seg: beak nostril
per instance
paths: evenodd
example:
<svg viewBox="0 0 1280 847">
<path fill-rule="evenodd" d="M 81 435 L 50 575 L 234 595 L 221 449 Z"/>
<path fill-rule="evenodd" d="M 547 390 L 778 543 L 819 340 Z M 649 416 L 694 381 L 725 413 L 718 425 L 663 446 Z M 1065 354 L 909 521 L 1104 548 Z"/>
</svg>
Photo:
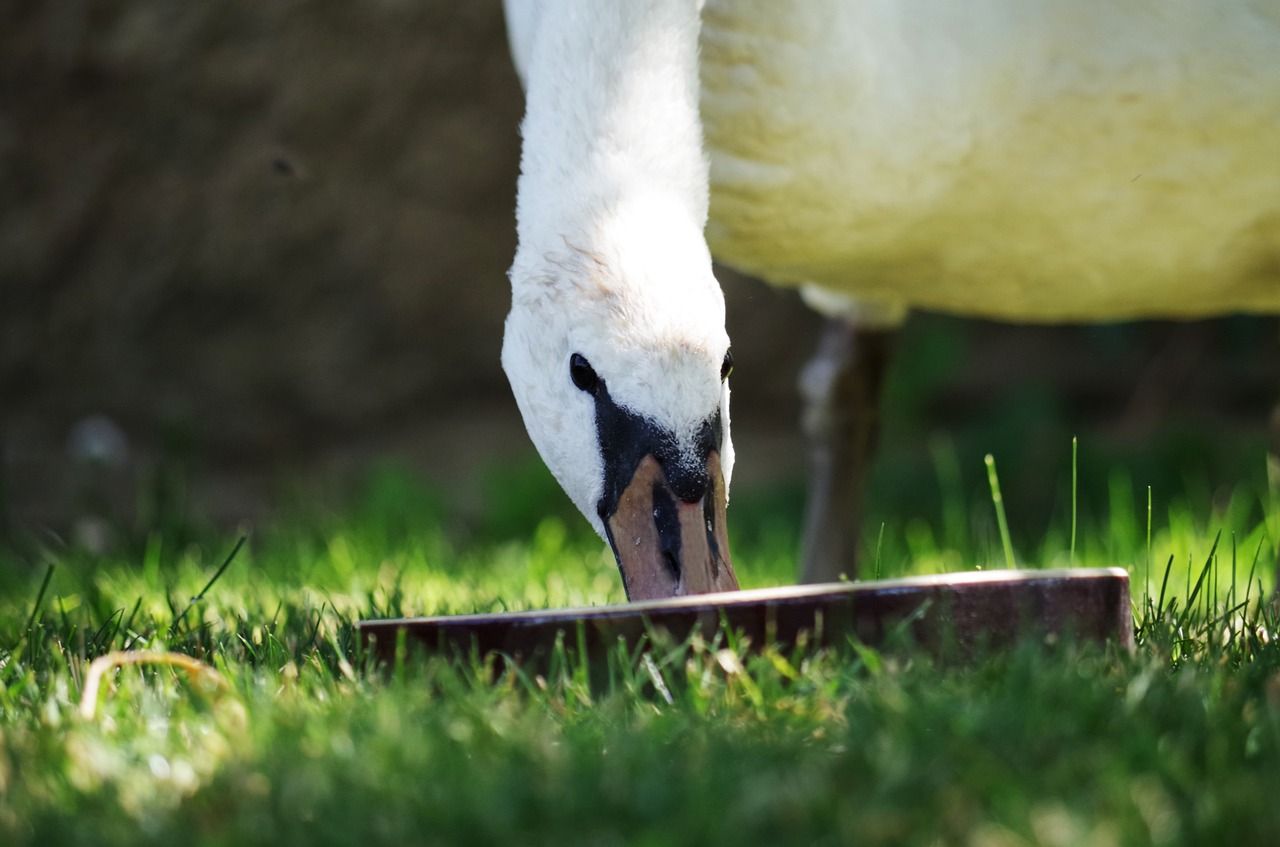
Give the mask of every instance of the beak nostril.
<svg viewBox="0 0 1280 847">
<path fill-rule="evenodd" d="M 668 483 L 671 489 L 682 502 L 692 504 L 705 500 L 711 482 L 704 466 L 697 465 L 687 466 L 680 464 L 672 463 L 666 467 Z"/>
</svg>

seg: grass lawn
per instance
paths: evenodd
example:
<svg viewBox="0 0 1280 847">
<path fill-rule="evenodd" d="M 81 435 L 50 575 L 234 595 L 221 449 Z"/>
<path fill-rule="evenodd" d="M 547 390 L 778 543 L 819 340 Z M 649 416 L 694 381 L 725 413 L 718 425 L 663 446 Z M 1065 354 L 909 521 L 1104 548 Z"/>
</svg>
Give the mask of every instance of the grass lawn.
<svg viewBox="0 0 1280 847">
<path fill-rule="evenodd" d="M 856 644 L 822 653 L 739 656 L 720 644 L 692 643 L 619 668 L 607 679 L 570 661 L 545 677 L 417 656 L 386 672 L 371 671 L 353 636 L 353 621 L 368 617 L 599 603 L 622 599 L 608 552 L 565 511 L 540 470 L 506 476 L 487 513 L 464 521 L 448 513 L 436 491 L 394 472 L 375 475 L 364 494 L 332 514 L 305 510 L 255 534 L 219 575 L 238 535 L 167 527 L 123 539 L 111 556 L 25 540 L 0 557 L 0 845 L 271 844 L 971 844 L 975 845 L 1274 844 L 1280 836 L 1280 649 L 1272 590 L 1278 517 L 1259 478 L 1224 488 L 1152 492 L 1120 472 L 1090 473 L 1082 483 L 1074 548 L 1069 504 L 1038 528 L 1019 521 L 1020 496 L 1006 489 L 1017 555 L 1026 566 L 1120 565 L 1132 573 L 1138 631 L 1136 653 L 1067 644 L 1033 645 L 959 666 L 938 662 L 906 645 L 876 651 Z M 958 484 L 957 462 L 936 450 L 937 482 L 890 497 L 868 545 L 868 576 L 1004 566 L 990 500 Z M 795 540 L 794 499 L 745 493 L 731 507 L 736 565 L 745 587 L 790 582 Z M 90 710 L 82 704 L 89 659 L 119 649 L 175 650 L 209 664 L 217 676 L 150 664 L 108 673 Z M 1055 490 L 1070 486 L 1069 450 Z M 985 469 L 966 467 L 967 478 L 985 480 Z"/>
</svg>

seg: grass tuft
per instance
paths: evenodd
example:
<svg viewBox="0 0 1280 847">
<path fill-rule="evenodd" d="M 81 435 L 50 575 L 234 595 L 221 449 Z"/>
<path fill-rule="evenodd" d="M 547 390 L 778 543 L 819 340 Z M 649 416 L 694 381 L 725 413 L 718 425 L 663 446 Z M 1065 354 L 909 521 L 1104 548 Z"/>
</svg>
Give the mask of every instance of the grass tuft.
<svg viewBox="0 0 1280 847">
<path fill-rule="evenodd" d="M 403 643 L 391 667 L 377 670 L 355 635 L 361 618 L 605 603 L 622 599 L 614 567 L 602 544 L 553 516 L 502 511 L 502 530 L 483 534 L 441 514 L 440 497 L 399 477 L 347 511 L 303 516 L 228 546 L 217 534 L 160 554 L 154 541 L 101 558 L 68 548 L 37 573 L 21 550 L 0 551 L 0 845 L 84 844 L 501 843 L 686 844 L 1271 844 L 1280 815 L 1280 620 L 1270 592 L 1271 516 L 1252 483 L 1210 497 L 1174 496 L 1156 513 L 1148 486 L 1146 526 L 1135 517 L 1141 488 L 1111 472 L 1101 510 L 1090 509 L 1087 473 L 1072 490 L 1071 526 L 1058 499 L 1056 521 L 1036 535 L 1018 524 L 1029 567 L 1118 564 L 1134 573 L 1135 652 L 1056 641 L 978 657 L 965 665 L 936 661 L 897 635 L 885 645 L 753 650 L 736 634 L 671 644 L 655 634 L 647 651 L 617 646 L 602 664 L 582 660 L 583 630 L 568 631 L 541 674 L 491 656 L 438 657 Z M 885 576 L 991 566 L 991 501 L 964 486 L 953 452 L 935 446 L 937 514 L 883 519 L 866 557 Z M 771 505 L 734 540 L 735 565 L 747 586 L 789 581 L 796 534 Z M 989 476 L 1006 563 L 1024 499 L 1011 493 L 1006 517 L 992 462 Z M 735 493 L 735 515 L 753 515 L 750 493 Z M 368 503 L 395 503 L 395 519 Z"/>
</svg>

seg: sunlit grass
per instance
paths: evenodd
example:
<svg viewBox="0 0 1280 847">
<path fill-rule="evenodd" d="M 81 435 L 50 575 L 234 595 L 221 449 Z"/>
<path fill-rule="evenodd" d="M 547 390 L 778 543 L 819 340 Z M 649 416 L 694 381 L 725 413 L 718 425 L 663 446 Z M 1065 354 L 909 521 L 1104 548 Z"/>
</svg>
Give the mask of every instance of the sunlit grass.
<svg viewBox="0 0 1280 847">
<path fill-rule="evenodd" d="M 908 646 L 749 654 L 728 642 L 667 645 L 647 657 L 617 654 L 605 672 L 565 653 L 540 675 L 483 662 L 412 657 L 399 667 L 374 672 L 352 629 L 360 618 L 602 604 L 623 599 L 611 556 L 561 505 L 541 470 L 517 473 L 502 507 L 472 517 L 450 515 L 430 486 L 384 472 L 353 503 L 332 511 L 305 511 L 256 531 L 233 557 L 238 532 L 176 543 L 154 530 L 106 557 L 31 541 L 5 553 L 0 579 L 0 844 L 580 843 L 595 844 L 1270 844 L 1280 822 L 1280 650 L 1273 590 L 1276 516 L 1264 484 L 1247 480 L 1224 491 L 1153 491 L 1118 468 L 1092 487 L 1102 499 L 1063 500 L 1041 531 L 1006 487 L 1010 547 L 1023 567 L 1120 566 L 1132 573 L 1138 641 L 1135 654 L 1093 646 L 1032 644 L 962 666 L 938 662 Z M 934 487 L 911 494 L 919 507 L 876 518 L 863 555 L 886 576 L 1006 566 L 992 501 L 961 485 L 985 474 L 934 444 Z M 745 587 L 791 581 L 797 543 L 793 505 L 779 505 L 776 493 L 738 492 L 732 507 L 736 566 Z M 175 650 L 212 666 L 225 685 L 163 665 L 128 666 L 105 676 L 90 720 L 80 714 L 88 662 L 111 650 Z M 1044 483 L 1070 491 L 1069 457 L 1059 478 Z"/>
</svg>

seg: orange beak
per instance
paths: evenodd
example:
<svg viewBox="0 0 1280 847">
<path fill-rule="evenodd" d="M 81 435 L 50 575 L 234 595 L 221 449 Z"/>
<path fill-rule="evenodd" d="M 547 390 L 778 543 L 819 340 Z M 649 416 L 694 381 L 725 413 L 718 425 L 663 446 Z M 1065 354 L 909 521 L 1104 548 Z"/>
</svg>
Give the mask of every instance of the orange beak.
<svg viewBox="0 0 1280 847">
<path fill-rule="evenodd" d="M 674 492 L 660 463 L 652 454 L 642 458 L 620 497 L 614 512 L 604 518 L 609 539 L 619 566 L 629 601 L 738 590 L 738 583 L 731 562 L 726 531 L 726 492 L 718 452 L 712 451 L 707 458 L 706 467 L 709 483 L 698 501 L 686 502 Z"/>
</svg>

